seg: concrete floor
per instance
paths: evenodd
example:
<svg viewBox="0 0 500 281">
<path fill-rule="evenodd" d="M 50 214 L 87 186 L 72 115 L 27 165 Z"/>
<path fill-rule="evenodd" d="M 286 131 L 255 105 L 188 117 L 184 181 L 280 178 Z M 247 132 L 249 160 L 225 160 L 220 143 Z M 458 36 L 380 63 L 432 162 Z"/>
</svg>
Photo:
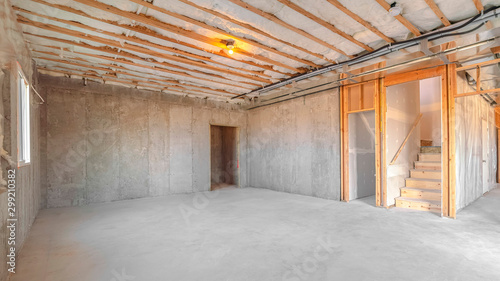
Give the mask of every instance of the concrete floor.
<svg viewBox="0 0 500 281">
<path fill-rule="evenodd" d="M 345 203 L 260 189 L 246 188 L 242 189 L 224 189 L 210 193 L 191 194 L 117 202 L 80 207 L 51 209 L 41 211 L 21 252 L 17 272 L 10 281 L 96 281 L 217 280 L 428 280 L 500 280 L 500 188 L 494 190 L 459 213 L 458 220 L 441 218 L 431 213 L 374 208 L 362 200 Z"/>
</svg>

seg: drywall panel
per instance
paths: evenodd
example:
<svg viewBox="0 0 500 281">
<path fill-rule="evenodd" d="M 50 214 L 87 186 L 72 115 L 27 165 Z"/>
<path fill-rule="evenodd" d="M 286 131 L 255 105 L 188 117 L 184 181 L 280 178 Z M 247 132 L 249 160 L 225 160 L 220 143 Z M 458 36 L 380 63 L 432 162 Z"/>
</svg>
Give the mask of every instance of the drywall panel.
<svg viewBox="0 0 500 281">
<path fill-rule="evenodd" d="M 248 166 L 250 177 L 250 186 L 270 189 L 336 200 L 340 200 L 340 141 L 339 120 L 340 114 L 338 89 L 321 93 L 251 110 L 248 116 Z"/>
<path fill-rule="evenodd" d="M 395 198 L 400 196 L 400 188 L 405 186 L 405 179 L 409 177 L 410 169 L 413 169 L 413 165 L 416 160 L 419 152 L 420 142 L 420 127 L 417 127 L 411 135 L 396 161 L 393 165 L 388 165 L 392 160 L 403 143 L 420 113 L 420 99 L 419 80 L 387 87 L 386 91 L 387 97 L 387 125 L 386 129 L 387 139 L 386 149 L 387 163 L 387 204 L 391 205 L 395 204 Z"/>
<path fill-rule="evenodd" d="M 50 182 L 49 207 L 77 205 L 126 199 L 165 195 L 198 191 L 206 191 L 210 189 L 210 124 L 216 124 L 239 127 L 240 148 L 246 148 L 246 112 L 240 109 L 238 105 L 195 99 L 90 82 L 85 87 L 81 80 L 43 76 L 42 81 L 48 97 L 48 126 L 47 165 L 52 173 L 47 176 Z M 79 169 L 66 171 L 61 179 L 54 180 L 53 175 L 57 170 L 50 168 L 59 164 L 74 146 L 82 146 L 84 150 L 79 159 Z M 247 186 L 245 168 L 241 165 L 240 186 Z M 239 151 L 241 163 L 245 163 L 246 154 L 244 149 Z M 103 137 L 95 136 L 96 130 L 105 132 Z M 74 183 L 78 183 L 78 192 L 74 192 Z M 73 185 L 67 184 L 65 178 Z"/>
<path fill-rule="evenodd" d="M 376 183 L 375 148 L 375 114 L 374 110 L 369 112 L 349 113 L 349 193 L 350 191 L 349 198 L 352 200 L 364 197 L 375 195 L 376 191 Z"/>
<path fill-rule="evenodd" d="M 441 127 L 442 120 L 441 119 L 441 81 L 440 77 L 434 77 L 428 79 L 420 80 L 420 110 L 423 115 L 420 124 L 420 132 L 422 140 L 431 140 L 434 146 L 441 146 L 441 136 L 442 132 Z"/>
</svg>

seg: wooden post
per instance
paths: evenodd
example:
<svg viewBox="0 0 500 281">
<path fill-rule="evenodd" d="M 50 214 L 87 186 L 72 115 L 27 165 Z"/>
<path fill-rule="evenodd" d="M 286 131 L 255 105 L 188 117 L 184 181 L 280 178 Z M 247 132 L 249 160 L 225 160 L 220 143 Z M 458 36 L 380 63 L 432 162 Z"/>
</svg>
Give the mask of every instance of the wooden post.
<svg viewBox="0 0 500 281">
<path fill-rule="evenodd" d="M 456 162 L 455 153 L 456 149 L 455 122 L 455 96 L 457 93 L 456 70 L 456 66 L 456 64 L 448 65 L 448 108 L 448 112 L 449 120 L 448 124 L 449 132 L 449 175 L 449 209 L 448 216 L 452 218 L 456 218 Z"/>
</svg>

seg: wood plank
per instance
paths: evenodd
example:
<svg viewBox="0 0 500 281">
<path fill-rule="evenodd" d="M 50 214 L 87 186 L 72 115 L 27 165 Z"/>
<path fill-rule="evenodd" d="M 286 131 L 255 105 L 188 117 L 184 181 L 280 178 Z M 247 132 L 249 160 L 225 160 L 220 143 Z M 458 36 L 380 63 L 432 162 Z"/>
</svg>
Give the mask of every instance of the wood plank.
<svg viewBox="0 0 500 281">
<path fill-rule="evenodd" d="M 393 159 L 389 165 L 393 165 L 396 161 L 400 154 L 404 148 L 409 138 L 417 126 L 421 119 L 423 115 L 422 112 L 416 119 L 408 134 L 404 140 L 402 144 L 395 155 Z"/>
<path fill-rule="evenodd" d="M 93 0 L 74 0 L 74 1 L 111 13 L 154 27 L 162 29 L 166 31 L 208 44 L 218 47 L 222 50 L 226 49 L 226 45 L 221 40 L 213 39 L 195 32 L 183 29 L 183 28 L 166 23 L 154 18 L 132 12 L 124 11 L 112 6 Z M 246 51 L 236 46 L 233 50 L 236 53 L 262 61 L 276 65 L 293 71 L 301 73 L 307 70 L 296 68 L 280 62 L 255 54 Z M 145 5 L 148 2 L 144 2 Z"/>
<path fill-rule="evenodd" d="M 422 189 L 414 188 L 405 187 L 401 188 L 401 197 L 419 199 L 427 200 L 440 201 L 441 199 L 441 193 L 439 190 L 427 189 Z"/>
<path fill-rule="evenodd" d="M 387 36 L 374 27 L 368 22 L 363 19 L 359 16 L 348 9 L 339 2 L 340 1 L 334 0 L 327 0 L 328 2 L 347 15 L 362 25 L 384 40 L 389 43 L 393 43 L 396 41 L 395 40 Z"/>
<path fill-rule="evenodd" d="M 449 217 L 449 170 L 450 169 L 449 162 L 450 153 L 449 148 L 449 136 L 450 132 L 449 125 L 448 98 L 449 91 L 448 90 L 448 85 L 449 81 L 448 76 L 448 65 L 446 68 L 442 69 L 441 80 L 441 106 L 442 124 L 444 124 L 442 130 L 442 155 L 441 159 L 442 163 L 442 202 L 441 204 L 442 208 L 441 212 L 442 216 Z"/>
<path fill-rule="evenodd" d="M 315 22 L 319 24 L 340 36 L 355 44 L 364 49 L 371 52 L 374 49 L 355 39 L 350 35 L 342 31 L 330 23 L 307 11 L 298 5 L 289 0 L 278 0 L 279 2 L 301 14 L 305 16 Z"/>
<path fill-rule="evenodd" d="M 400 198 L 396 198 L 396 207 L 403 208 L 412 209 L 422 211 L 429 211 L 437 213 L 441 213 L 441 205 L 440 207 L 439 201 L 435 201 L 418 199 L 411 199 L 399 197 Z"/>
<path fill-rule="evenodd" d="M 479 66 L 482 67 L 496 64 L 500 63 L 500 59 L 495 59 L 488 61 L 464 66 L 458 67 L 456 69 L 457 72 L 460 71 L 468 70 L 473 69 Z"/>
<path fill-rule="evenodd" d="M 228 55 L 224 52 L 214 52 L 210 50 L 204 49 L 197 45 L 190 44 L 173 38 L 168 37 L 148 28 L 147 26 L 133 25 L 127 25 L 119 23 L 115 21 L 105 20 L 92 16 L 84 12 L 67 6 L 50 3 L 42 0 L 29 0 L 34 2 L 84 17 L 103 23 L 119 27 L 129 31 L 131 31 L 164 40 L 175 44 L 205 52 L 211 55 L 214 55 L 257 67 L 284 75 L 291 76 L 290 74 L 275 70 L 271 65 L 265 65 L 259 64 L 249 61 L 237 59 L 235 56 Z M 219 65 L 233 68 L 244 72 L 255 73 L 260 71 L 254 71 L 244 68 L 239 68 L 226 64 L 223 62 L 218 62 L 213 60 L 209 57 L 195 54 L 173 47 L 169 47 L 163 46 L 170 52 Z"/>
<path fill-rule="evenodd" d="M 394 17 L 408 29 L 408 30 L 414 34 L 414 35 L 419 36 L 421 35 L 421 32 L 412 24 L 405 18 L 401 15 L 399 15 Z M 391 7 L 389 3 L 388 3 L 384 0 L 376 0 L 382 7 L 388 11 Z"/>
<path fill-rule="evenodd" d="M 110 48 L 103 48 L 95 47 L 91 45 L 80 43 L 68 40 L 51 37 L 24 32 L 25 35 L 33 36 L 42 38 L 54 41 L 68 44 L 99 51 L 115 55 L 116 56 L 123 56 L 127 55 L 126 52 L 120 52 L 113 50 Z M 215 80 L 194 76 L 187 73 L 180 72 L 167 69 L 160 67 L 145 65 L 140 65 L 141 68 L 145 68 L 166 73 L 187 77 L 194 80 L 200 80 L 214 83 Z M 126 59 L 116 59 L 109 57 L 98 55 L 90 54 L 86 54 L 93 57 L 130 65 L 138 66 L 137 62 L 133 62 Z M 216 81 L 218 83 L 234 87 L 253 90 L 246 86 L 239 85 Z M 142 59 L 142 61 L 149 62 L 146 60 Z M 215 78 L 214 74 L 211 76 Z M 140 58 L 134 58 L 140 60 Z"/>
<path fill-rule="evenodd" d="M 440 180 L 420 179 L 411 178 L 407 178 L 406 180 L 405 178 L 405 183 L 406 187 L 420 188 L 423 189 L 430 189 L 441 190 L 441 182 Z"/>
<path fill-rule="evenodd" d="M 219 28 L 210 25 L 205 23 L 183 15 L 181 15 L 155 5 L 154 4 L 144 0 L 128 0 L 153 10 L 163 13 L 170 16 L 201 27 L 218 33 L 224 35 L 228 37 L 248 44 L 276 54 L 281 56 L 301 63 L 307 65 L 314 67 L 318 67 L 319 66 L 307 60 L 301 59 L 296 57 L 268 46 L 260 43 L 256 41 L 242 37 L 237 36 Z M 96 4 L 94 0 L 73 0 L 81 3 L 92 6 L 100 6 L 100 4 Z"/>
<path fill-rule="evenodd" d="M 388 208 L 387 201 L 387 159 L 387 135 L 386 131 L 387 125 L 387 113 L 386 90 L 386 79 L 382 77 L 381 82 L 381 95 L 380 99 L 381 115 L 380 113 L 381 119 L 381 126 L 380 133 L 382 136 L 382 146 L 381 148 L 382 160 L 381 164 L 382 168 L 382 206 Z"/>
<path fill-rule="evenodd" d="M 215 92 L 233 96 L 238 94 L 230 92 L 220 89 L 215 89 L 198 85 L 183 83 L 177 80 L 173 80 L 168 77 L 156 75 L 151 73 L 147 73 L 135 71 L 125 67 L 120 66 L 113 64 L 105 64 L 90 62 L 81 58 L 71 58 L 74 60 L 80 61 L 87 64 L 72 65 L 81 67 L 85 67 L 91 69 L 105 71 L 112 73 L 120 74 L 142 78 L 147 78 L 142 76 L 131 73 L 132 72 L 139 74 L 144 74 L 148 75 L 147 79 L 156 81 L 162 83 L 166 83 L 183 87 L 187 86 L 193 88 L 205 91 L 213 91 Z M 56 62 L 60 62 L 69 61 L 66 59 L 60 59 L 58 54 L 49 52 L 42 51 L 34 49 L 33 52 L 54 56 L 59 58 L 53 60 Z M 46 47 L 55 49 L 60 50 L 60 48 L 52 46 L 44 46 Z M 88 54 L 75 52 L 75 53 L 79 54 L 86 55 Z M 116 70 L 121 68 L 123 71 Z M 70 50 L 66 50 L 64 51 L 70 52 Z M 35 58 L 40 59 L 39 56 Z"/>
<path fill-rule="evenodd" d="M 247 3 L 240 0 L 227 0 L 245 9 L 254 13 L 271 21 L 275 23 L 283 26 L 317 43 L 322 45 L 343 55 L 349 58 L 353 58 L 353 56 L 348 55 L 343 51 L 332 45 L 318 38 L 313 36 L 307 32 L 296 27 L 283 21 L 272 14 L 263 11 Z"/>
<path fill-rule="evenodd" d="M 184 59 L 171 55 L 161 53 L 125 42 L 116 41 L 95 36 L 60 27 L 53 25 L 32 21 L 18 14 L 18 22 L 24 24 L 51 31 L 57 32 L 71 36 L 117 48 L 116 54 L 130 58 L 137 59 L 150 62 L 150 59 L 122 51 L 118 52 L 121 49 L 137 52 L 149 56 L 153 56 L 187 64 L 191 64 L 211 70 L 237 76 L 256 81 L 267 83 L 271 83 L 273 81 L 256 76 L 254 76 L 212 66 L 202 63 L 202 66 L 195 62 L 189 63 L 193 60 L 185 61 Z M 218 75 L 201 71 L 194 69 L 173 64 L 166 62 L 155 61 L 154 63 L 164 66 L 214 77 L 226 80 L 230 80 L 239 83 L 246 84 L 258 87 L 259 84 L 242 81 L 233 80 L 226 76 L 225 77 Z M 75 22 L 59 20 L 65 23 L 77 26 L 81 28 L 86 28 Z M 129 40 L 129 37 L 124 36 L 123 40 Z M 107 35 L 113 36 L 112 33 Z M 43 15 L 37 15 L 43 17 Z M 57 20 L 55 17 L 53 20 Z"/>
<path fill-rule="evenodd" d="M 247 29 L 281 43 L 296 49 L 313 56 L 332 63 L 336 63 L 336 62 L 327 58 L 320 54 L 311 51 L 305 48 L 295 45 L 294 44 L 280 39 L 264 31 L 244 22 L 238 21 L 238 20 L 216 11 L 196 4 L 189 0 L 179 0 L 179 1 L 210 14 L 223 19 L 229 22 L 231 22 Z M 314 65 L 309 64 L 313 67 Z"/>
<path fill-rule="evenodd" d="M 455 97 L 455 98 L 462 97 L 477 95 L 492 93 L 500 92 L 500 88 L 496 88 L 494 89 L 490 89 L 473 92 L 464 93 L 460 94 L 456 94 Z"/>
<path fill-rule="evenodd" d="M 29 0 L 31 1 L 64 11 L 78 15 L 104 23 L 112 25 L 131 31 L 153 37 L 186 47 L 208 53 L 208 54 L 217 56 L 249 65 L 284 75 L 291 76 L 289 73 L 282 72 L 274 69 L 272 65 L 266 65 L 260 64 L 250 61 L 238 59 L 234 56 L 229 55 L 224 52 L 215 52 L 203 48 L 198 45 L 191 44 L 161 34 L 145 26 L 139 25 L 127 25 L 119 23 L 115 21 L 105 20 L 92 16 L 82 11 L 65 6 L 51 3 L 40 0 Z M 233 67 L 233 66 L 212 60 L 208 57 L 198 55 L 182 50 L 176 48 L 172 48 L 172 52 L 209 62 L 226 66 Z M 244 68 L 234 68 L 243 71 L 251 72 L 252 71 Z"/>
<path fill-rule="evenodd" d="M 380 97 L 381 87 L 384 87 L 381 83 L 383 79 L 375 79 L 375 95 L 374 100 L 375 100 L 374 104 L 375 108 L 375 141 L 376 175 L 376 206 L 382 206 L 382 200 L 381 195 L 382 197 L 381 184 L 382 179 L 381 176 L 381 148 L 380 144 L 381 134 L 380 110 Z"/>
<path fill-rule="evenodd" d="M 448 216 L 452 218 L 456 218 L 456 156 L 455 158 L 456 150 L 456 145 L 455 126 L 456 122 L 455 107 L 455 98 L 457 90 L 456 69 L 456 64 L 452 64 L 448 66 L 447 72 L 448 82 L 448 106 L 447 110 L 449 119 L 447 128 L 448 132 L 448 141 L 449 145 L 448 150 L 448 167 L 449 173 L 448 188 L 448 192 L 446 192 L 448 195 Z M 443 192 L 444 195 L 444 189 Z"/>
<path fill-rule="evenodd" d="M 386 87 L 394 85 L 408 82 L 417 80 L 421 80 L 434 77 L 441 76 L 444 71 L 445 73 L 446 66 L 437 66 L 439 67 L 434 67 L 407 72 L 390 75 L 385 78 L 385 83 Z"/>
<path fill-rule="evenodd" d="M 478 12 L 482 12 L 484 10 L 484 6 L 482 5 L 481 0 L 471 0 L 473 1 L 476 8 Z"/>
<path fill-rule="evenodd" d="M 451 25 L 451 24 L 447 18 L 443 13 L 441 10 L 434 1 L 435 0 L 424 0 L 427 4 L 441 21 L 445 26 L 447 26 Z"/>
</svg>

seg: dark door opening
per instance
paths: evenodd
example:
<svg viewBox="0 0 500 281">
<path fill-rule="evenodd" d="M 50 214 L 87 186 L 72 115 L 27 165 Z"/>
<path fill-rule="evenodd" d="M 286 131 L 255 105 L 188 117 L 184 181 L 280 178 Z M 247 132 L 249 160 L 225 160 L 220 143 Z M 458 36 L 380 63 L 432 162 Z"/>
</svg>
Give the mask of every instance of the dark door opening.
<svg viewBox="0 0 500 281">
<path fill-rule="evenodd" d="M 210 129 L 211 135 L 211 190 L 214 190 L 227 187 L 235 187 L 239 186 L 239 139 L 238 128 L 234 127 L 211 125 Z"/>
</svg>

